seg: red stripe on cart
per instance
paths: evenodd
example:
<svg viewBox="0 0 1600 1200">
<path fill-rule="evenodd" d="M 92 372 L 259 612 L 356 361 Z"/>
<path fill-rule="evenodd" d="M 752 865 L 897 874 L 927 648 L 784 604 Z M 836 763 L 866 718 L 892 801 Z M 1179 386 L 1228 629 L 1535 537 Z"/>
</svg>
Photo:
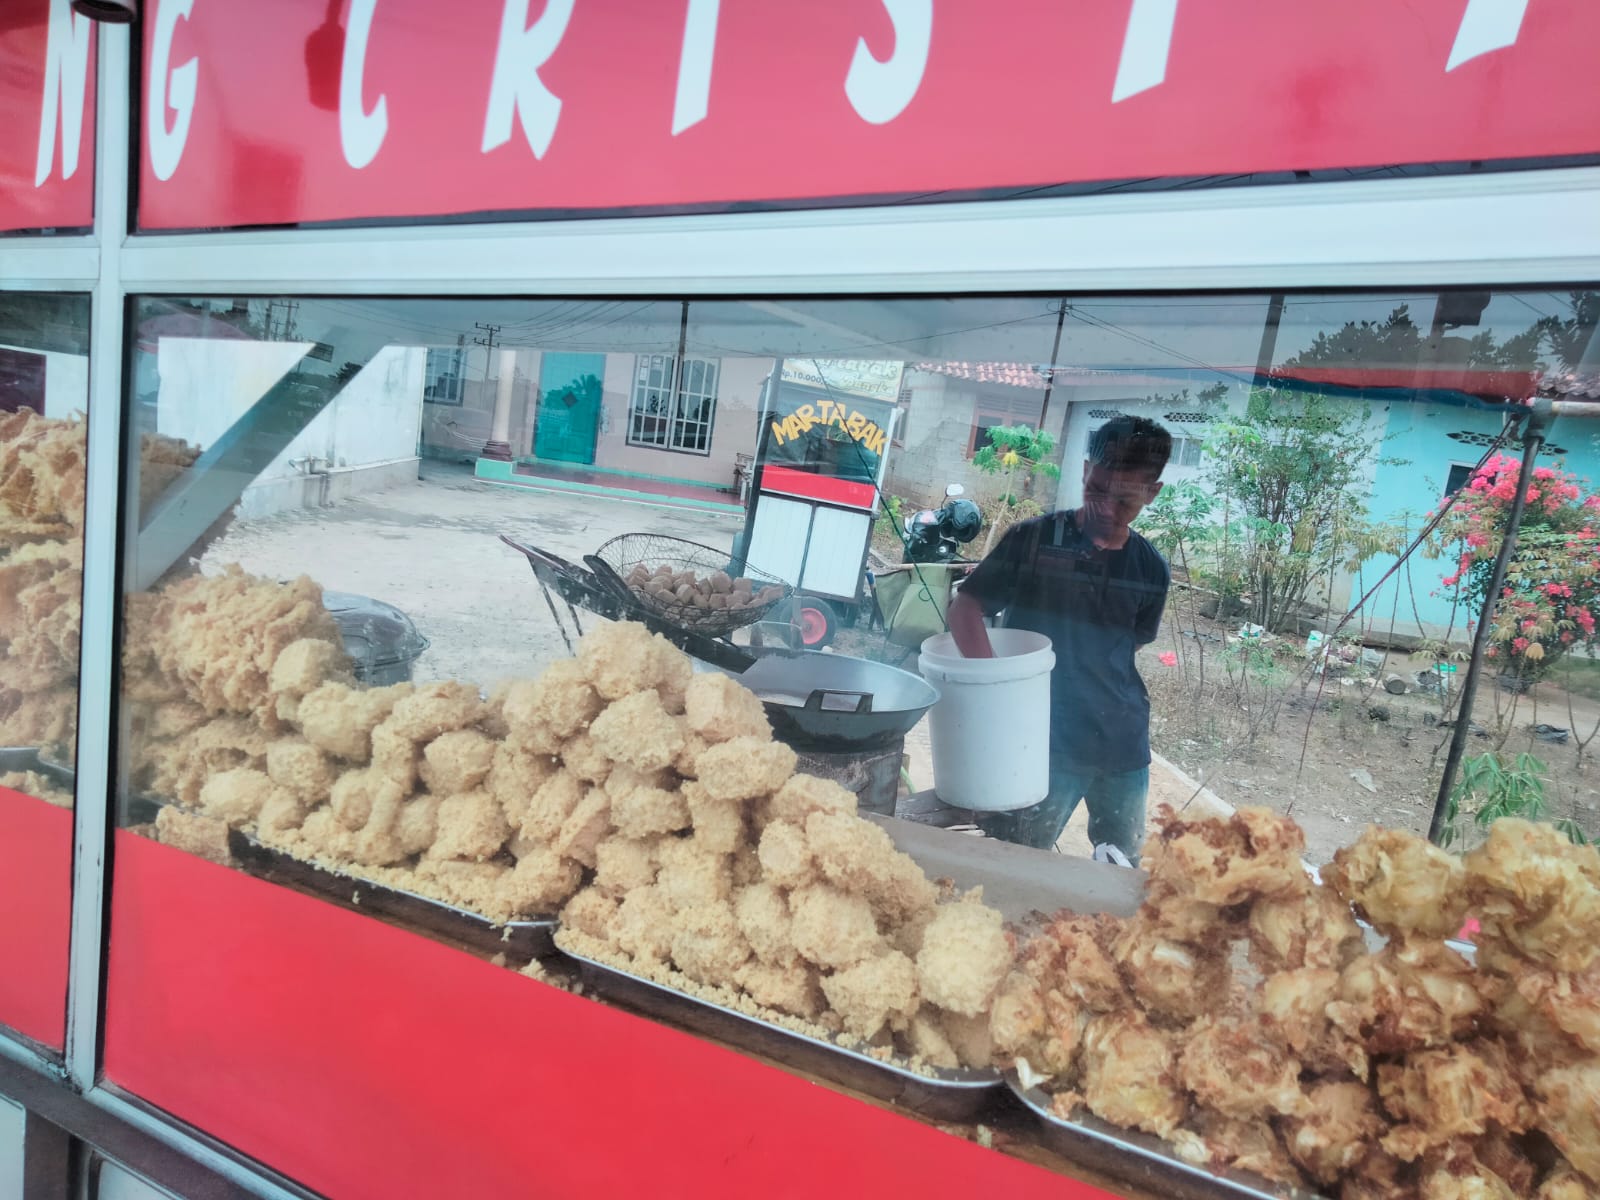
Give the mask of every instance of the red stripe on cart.
<svg viewBox="0 0 1600 1200">
<path fill-rule="evenodd" d="M 872 484 L 849 480 L 788 467 L 770 465 L 765 467 L 761 475 L 760 490 L 811 500 L 863 509 L 870 509 L 874 506 L 875 490 Z"/>
</svg>

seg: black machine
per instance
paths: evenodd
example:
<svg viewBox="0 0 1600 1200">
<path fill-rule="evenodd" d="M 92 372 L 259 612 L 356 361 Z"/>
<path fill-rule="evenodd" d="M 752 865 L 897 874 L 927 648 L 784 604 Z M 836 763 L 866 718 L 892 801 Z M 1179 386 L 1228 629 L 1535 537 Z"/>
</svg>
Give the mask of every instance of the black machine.
<svg viewBox="0 0 1600 1200">
<path fill-rule="evenodd" d="M 976 503 L 964 497 L 964 489 L 958 483 L 947 486 L 945 503 L 939 508 L 920 510 L 906 519 L 904 563 L 944 563 L 959 559 L 960 548 L 976 538 L 982 527 L 982 515 Z"/>
</svg>

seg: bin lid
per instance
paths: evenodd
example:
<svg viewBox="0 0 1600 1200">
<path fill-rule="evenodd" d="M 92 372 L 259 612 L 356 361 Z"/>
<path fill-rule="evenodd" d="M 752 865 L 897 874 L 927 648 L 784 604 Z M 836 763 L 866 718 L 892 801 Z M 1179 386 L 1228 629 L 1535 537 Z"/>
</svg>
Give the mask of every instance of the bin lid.
<svg viewBox="0 0 1600 1200">
<path fill-rule="evenodd" d="M 334 617 L 340 628 L 345 651 L 367 670 L 414 660 L 429 647 L 429 640 L 418 632 L 410 617 L 393 606 L 367 596 L 324 590 L 324 606 Z"/>
</svg>

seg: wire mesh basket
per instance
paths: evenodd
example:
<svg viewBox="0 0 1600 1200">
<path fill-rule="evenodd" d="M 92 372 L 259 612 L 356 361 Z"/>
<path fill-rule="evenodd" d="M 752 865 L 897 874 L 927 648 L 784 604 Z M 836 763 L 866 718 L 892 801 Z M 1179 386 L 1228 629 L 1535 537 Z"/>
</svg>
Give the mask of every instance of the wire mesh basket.
<svg viewBox="0 0 1600 1200">
<path fill-rule="evenodd" d="M 593 556 L 611 568 L 640 605 L 681 627 L 717 638 L 761 619 L 790 596 L 792 590 L 785 582 L 746 563 L 742 574 L 732 575 L 729 554 L 694 542 L 662 535 L 637 533 L 618 536 L 601 545 Z"/>
</svg>

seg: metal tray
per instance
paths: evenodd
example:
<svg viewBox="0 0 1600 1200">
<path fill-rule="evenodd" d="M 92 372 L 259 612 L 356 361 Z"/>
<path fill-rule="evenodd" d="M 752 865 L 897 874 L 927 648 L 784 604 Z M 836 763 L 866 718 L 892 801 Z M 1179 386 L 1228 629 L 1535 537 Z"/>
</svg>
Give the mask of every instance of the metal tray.
<svg viewBox="0 0 1600 1200">
<path fill-rule="evenodd" d="M 521 920 L 498 924 L 486 916 L 432 898 L 312 864 L 263 843 L 244 831 L 229 829 L 229 845 L 233 856 L 246 872 L 268 881 L 287 885 L 354 911 L 383 916 L 411 929 L 462 944 L 489 955 L 504 953 L 508 959 L 545 957 L 554 953 L 555 918 Z"/>
<path fill-rule="evenodd" d="M 1000 1095 L 1002 1081 L 998 1070 L 938 1070 L 930 1076 L 830 1042 L 804 1035 L 632 974 L 558 946 L 560 952 L 576 964 L 586 985 L 599 995 L 651 1017 L 662 1019 L 740 1049 L 763 1055 L 927 1117 L 955 1122 L 971 1119 Z"/>
<path fill-rule="evenodd" d="M 1182 1160 L 1160 1139 L 1142 1132 L 1123 1129 L 1084 1112 L 1069 1119 L 1058 1117 L 1051 1109 L 1051 1098 L 1040 1088 L 1025 1089 L 1014 1072 L 1007 1071 L 1004 1079 L 1015 1098 L 1034 1114 L 1042 1128 L 1042 1141 L 1062 1156 L 1158 1196 L 1182 1200 L 1210 1200 L 1242 1198 L 1249 1200 L 1326 1200 L 1321 1194 L 1273 1182 L 1248 1172 L 1228 1170 L 1218 1171 Z"/>
<path fill-rule="evenodd" d="M 0 747 L 0 773 L 32 771 L 46 777 L 69 791 L 74 787 L 74 775 L 71 769 L 59 764 L 41 759 L 39 749 L 31 747 Z"/>
</svg>

